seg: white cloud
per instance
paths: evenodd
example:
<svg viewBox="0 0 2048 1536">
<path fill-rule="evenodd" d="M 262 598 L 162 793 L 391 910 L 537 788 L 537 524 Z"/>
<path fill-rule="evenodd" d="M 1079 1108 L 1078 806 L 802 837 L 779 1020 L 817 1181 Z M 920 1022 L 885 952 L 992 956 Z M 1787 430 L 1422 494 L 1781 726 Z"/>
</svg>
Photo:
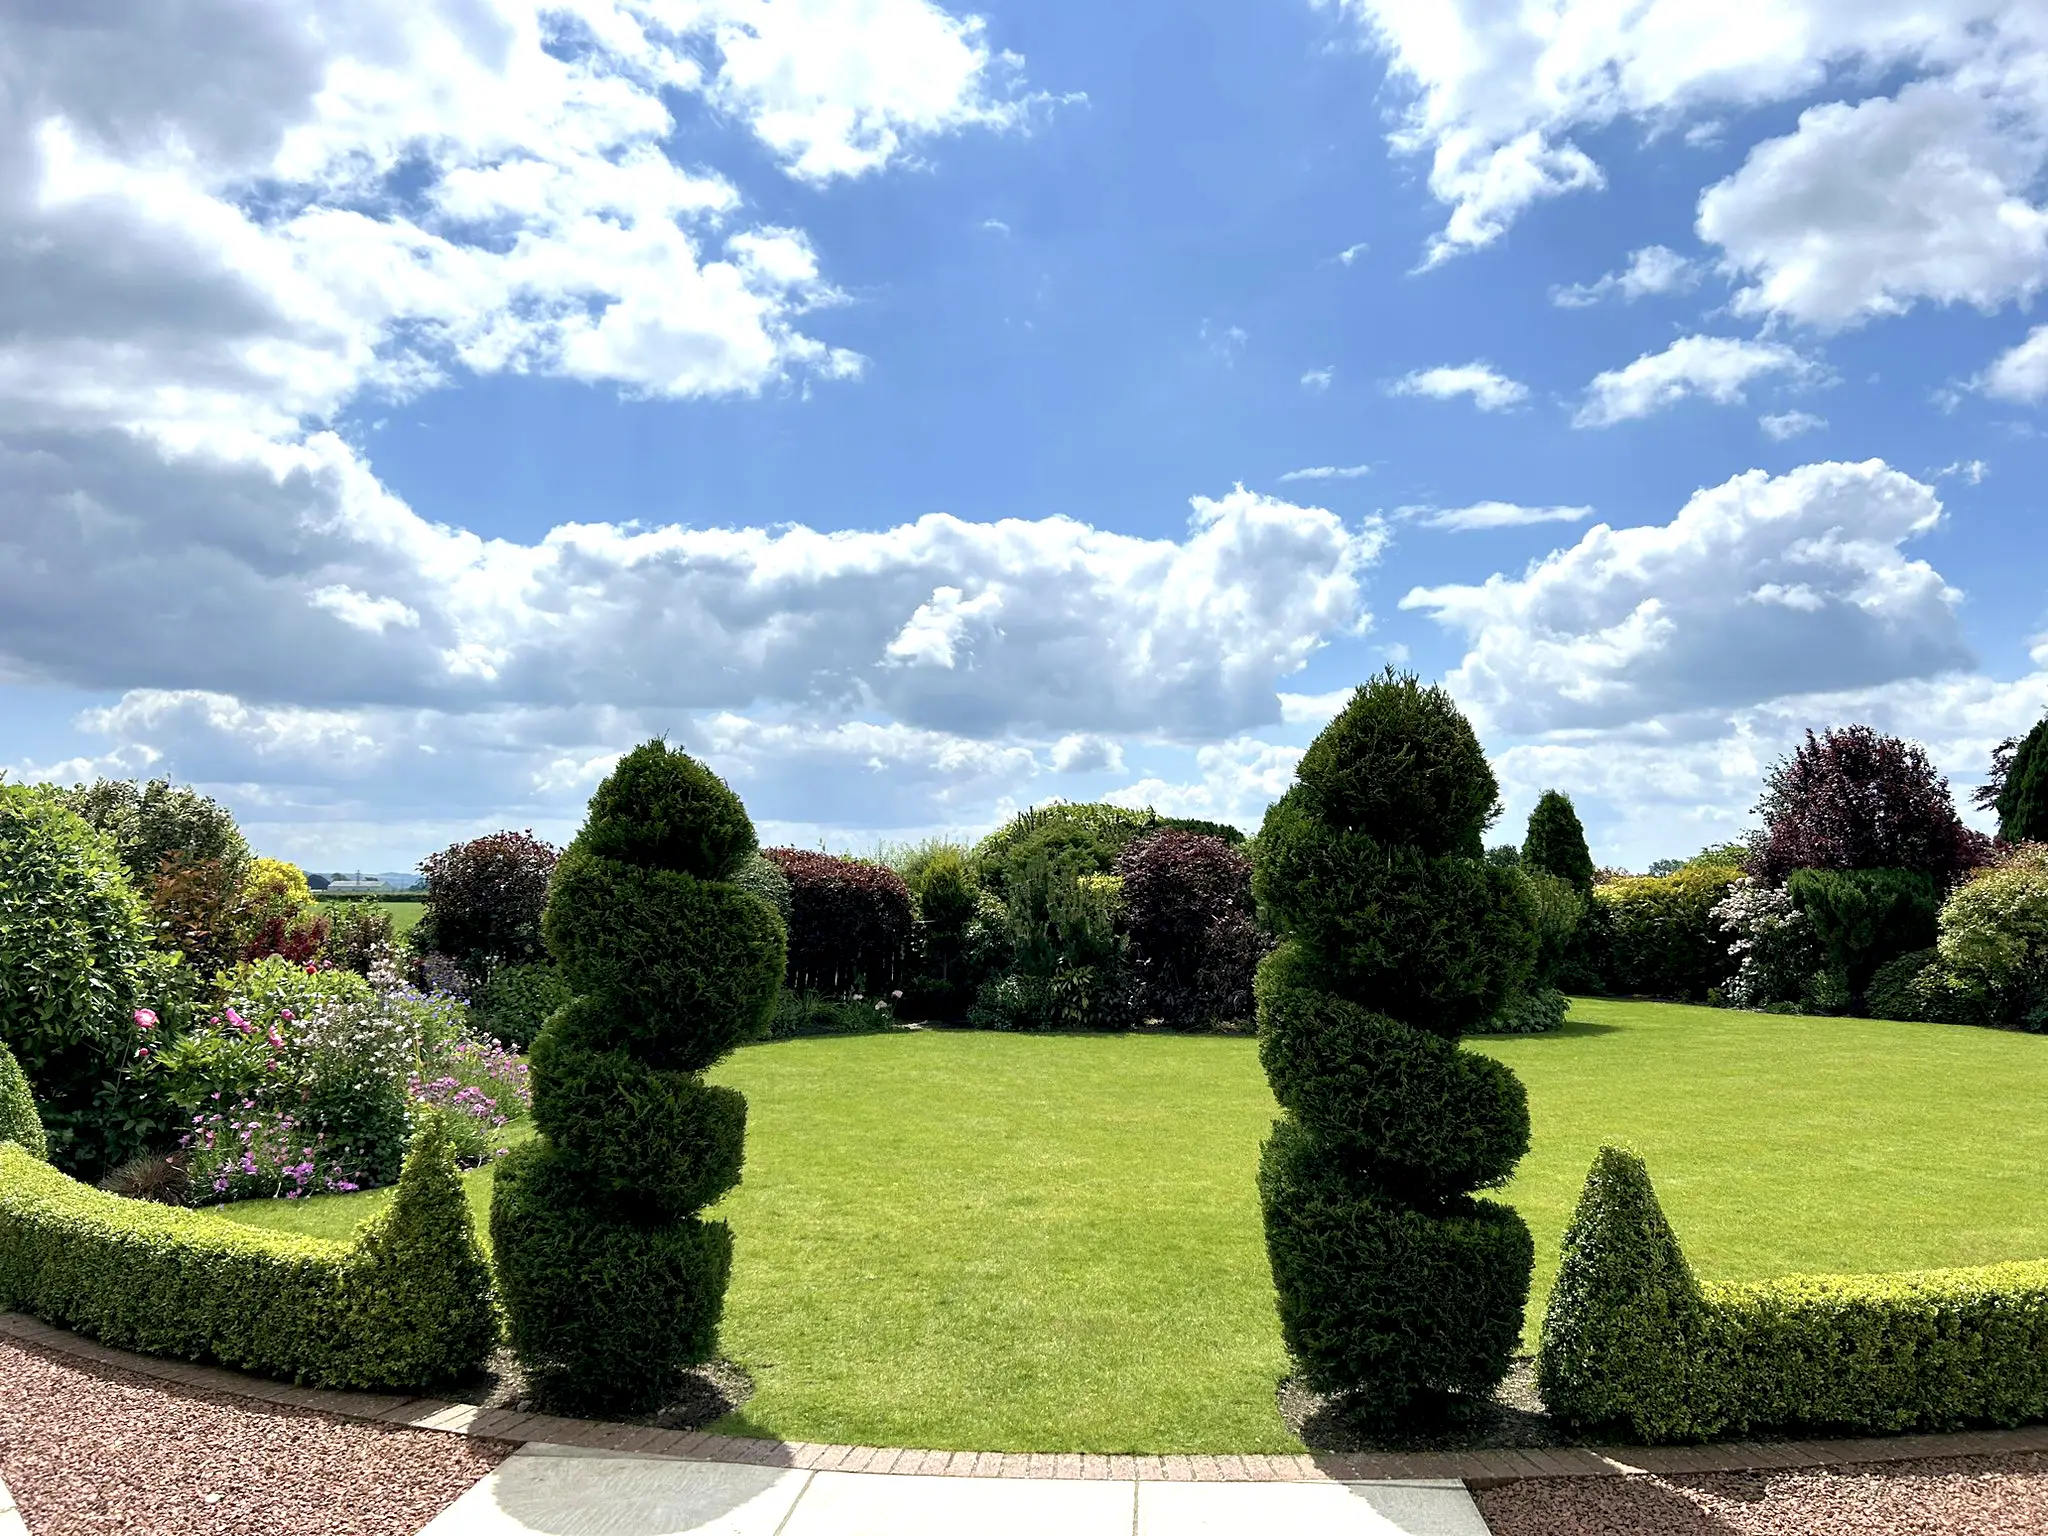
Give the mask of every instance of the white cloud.
<svg viewBox="0 0 2048 1536">
<path fill-rule="evenodd" d="M 1600 373 L 1589 384 L 1586 400 L 1574 417 L 1576 427 L 1602 427 L 1651 415 L 1696 394 L 1718 404 L 1740 403 L 1746 386 L 1759 377 L 1776 373 L 1803 380 L 1814 375 L 1816 367 L 1788 346 L 1779 343 L 1696 335 L 1681 338 L 1660 352 L 1644 355 L 1625 367 Z"/>
<path fill-rule="evenodd" d="M 1738 0 L 1712 6 L 1693 0 L 1546 0 L 1542 4 L 1503 6 L 1488 0 L 1326 0 L 1356 18 L 1415 96 L 1392 142 L 1399 151 L 1429 155 L 1430 190 L 1451 212 L 1431 247 L 1431 261 L 1487 245 L 1537 200 L 1604 186 L 1603 172 L 1574 138 L 1627 120 L 1654 131 L 1715 126 L 1698 118 L 1804 97 L 1844 75 L 1869 80 L 1900 72 L 1933 75 L 1996 103 L 2031 129 L 2048 119 L 2040 93 L 2043 22 L 2032 0 Z M 1810 226 L 1823 235 L 1845 214 L 1852 224 L 1860 213 L 1828 200 L 1810 210 Z M 1950 137 L 1951 151 L 1960 157 L 1981 139 Z"/>
<path fill-rule="evenodd" d="M 1901 546 L 1937 524 L 1941 505 L 1929 487 L 1875 460 L 1859 464 L 1814 463 L 1775 478 L 1754 470 L 1696 494 L 1670 523 L 1618 530 L 1596 524 L 1573 546 L 1533 563 L 1520 578 L 1496 574 L 1481 585 L 1414 589 L 1401 602 L 1464 635 L 1469 649 L 1448 680 L 1459 698 L 1497 728 L 1518 734 L 1569 728 L 1602 728 L 1686 710 L 1747 706 L 1781 695 L 1875 686 L 1967 666 L 1970 660 L 1955 613 L 1959 595 L 1926 562 L 1906 557 Z"/>
<path fill-rule="evenodd" d="M 1618 294 L 1626 303 L 1648 296 L 1680 291 L 1696 284 L 1700 276 L 1697 265 L 1660 244 L 1635 250 L 1626 269 L 1604 275 L 1591 284 L 1576 284 L 1552 289 L 1551 300 L 1558 307 L 1577 308 L 1593 306 L 1611 294 Z"/>
<path fill-rule="evenodd" d="M 1989 473 L 1989 465 L 1983 459 L 1956 460 L 1934 472 L 1937 479 L 1960 478 L 1970 486 L 1979 485 Z"/>
<path fill-rule="evenodd" d="M 1728 268 L 1753 280 L 1735 296 L 1737 313 L 1778 315 L 1829 329 L 1904 311 L 1917 300 L 1970 304 L 1985 310 L 2035 294 L 2048 277 L 2048 213 L 2024 195 L 2048 159 L 2048 70 L 2033 85 L 2040 99 L 2024 104 L 1951 80 L 1914 83 L 1892 97 L 1816 106 L 1801 114 L 1796 132 L 1754 147 L 1741 169 L 1700 197 L 1698 227 L 1701 237 L 1725 249 Z"/>
<path fill-rule="evenodd" d="M 1391 393 L 1445 400 L 1468 395 L 1482 411 L 1503 410 L 1523 402 L 1530 394 L 1526 386 L 1501 374 L 1485 361 L 1476 361 L 1463 365 L 1437 367 L 1411 372 L 1391 386 Z"/>
<path fill-rule="evenodd" d="M 1178 781 L 1154 774 L 1102 796 L 1109 803 L 1137 807 L 1150 805 L 1165 814 L 1228 822 L 1250 832 L 1256 831 L 1267 807 L 1290 787 L 1304 749 L 1294 746 L 1278 745 L 1247 737 L 1201 748 L 1196 752 L 1195 778 Z"/>
<path fill-rule="evenodd" d="M 1370 248 L 1367 242 L 1358 242 L 1337 253 L 1335 260 L 1339 263 L 1347 267 L 1353 264 L 1359 256 L 1368 252 Z"/>
<path fill-rule="evenodd" d="M 1318 481 L 1359 478 L 1372 473 L 1368 463 L 1350 466 L 1315 466 L 1288 471 L 1278 477 L 1283 482 Z"/>
<path fill-rule="evenodd" d="M 1981 381 L 1981 387 L 1989 394 L 2006 399 L 2028 402 L 2037 401 L 2048 395 L 2048 325 L 2040 325 L 2033 328 L 2025 339 L 1999 356 L 1989 368 Z"/>
<path fill-rule="evenodd" d="M 1421 518 L 1422 525 L 1452 531 L 1471 531 L 1549 523 L 1583 521 L 1594 514 L 1591 506 L 1526 506 L 1498 501 L 1487 501 L 1460 508 L 1428 510 Z"/>
<path fill-rule="evenodd" d="M 1299 381 L 1302 386 L 1320 391 L 1328 389 L 1334 378 L 1334 368 L 1325 367 L 1308 371 L 1302 374 Z"/>
<path fill-rule="evenodd" d="M 1049 754 L 1049 762 L 1053 771 L 1060 773 L 1074 773 L 1121 772 L 1125 764 L 1121 743 L 1099 735 L 1069 734 L 1054 743 Z"/>
<path fill-rule="evenodd" d="M 1781 413 L 1765 414 L 1758 419 L 1762 431 L 1774 441 L 1785 441 L 1808 432 L 1828 426 L 1826 419 L 1815 414 L 1800 410 L 1789 410 Z"/>
</svg>

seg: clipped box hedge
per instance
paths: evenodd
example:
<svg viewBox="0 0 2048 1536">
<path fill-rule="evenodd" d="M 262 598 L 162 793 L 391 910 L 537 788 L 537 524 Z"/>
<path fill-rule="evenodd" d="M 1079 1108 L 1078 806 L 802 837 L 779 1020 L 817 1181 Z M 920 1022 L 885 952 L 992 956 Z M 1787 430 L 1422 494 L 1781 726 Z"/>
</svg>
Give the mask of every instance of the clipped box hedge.
<svg viewBox="0 0 2048 1536">
<path fill-rule="evenodd" d="M 436 1117 L 416 1135 L 393 1201 L 347 1242 L 262 1231 L 214 1214 L 115 1196 L 79 1183 L 10 1142 L 0 1142 L 0 1304 L 135 1352 L 222 1364 L 321 1387 L 422 1389 L 477 1372 L 497 1342 L 498 1326 L 488 1266 L 478 1243 L 451 1149 Z"/>
<path fill-rule="evenodd" d="M 1638 1155 L 1610 1146 L 1599 1152 L 1564 1243 L 1563 1260 L 1543 1326 L 1537 1378 L 1549 1409 L 1582 1430 L 1622 1432 L 1647 1443 L 1700 1440 L 1769 1431 L 1892 1433 L 2013 1425 L 2048 1418 L 2048 1262 L 2035 1261 L 1900 1274 L 1795 1276 L 1761 1282 L 1701 1283 L 1693 1277 Z"/>
</svg>

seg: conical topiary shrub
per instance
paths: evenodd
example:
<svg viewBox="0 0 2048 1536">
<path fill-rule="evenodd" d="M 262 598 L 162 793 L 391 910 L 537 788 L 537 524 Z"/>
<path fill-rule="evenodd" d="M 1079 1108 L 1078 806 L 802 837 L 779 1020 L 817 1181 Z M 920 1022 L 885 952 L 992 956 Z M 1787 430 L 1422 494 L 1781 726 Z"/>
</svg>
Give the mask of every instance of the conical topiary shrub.
<svg viewBox="0 0 2048 1536">
<path fill-rule="evenodd" d="M 1487 1391 L 1504 1377 L 1519 1335 L 1533 1259 L 1532 1240 L 1516 1212 L 1468 1193 L 1506 1181 L 1529 1142 L 1526 1094 L 1506 1066 L 1456 1046 L 1458 1035 L 1489 1020 L 1530 971 L 1535 943 L 1524 891 L 1512 873 L 1483 862 L 1480 836 L 1495 813 L 1496 783 L 1472 730 L 1446 693 L 1390 671 L 1361 689 L 1303 756 L 1296 785 L 1268 812 L 1257 848 L 1255 887 L 1286 939 L 1260 966 L 1256 988 L 1262 1061 L 1286 1115 L 1264 1148 L 1259 1185 L 1284 1337 L 1306 1381 L 1319 1391 L 1360 1391 L 1359 1407 L 1390 1413 L 1424 1390 Z"/>
<path fill-rule="evenodd" d="M 1560 1270 L 1545 1313 L 1538 1359 L 1538 1385 L 1548 1409 L 1567 1422 L 1589 1430 L 1622 1428 L 1649 1443 L 1693 1437 L 1697 1429 L 1691 1394 L 1691 1358 L 1707 1314 L 1703 1296 L 1659 1203 L 1642 1159 L 1630 1150 L 1604 1145 L 1596 1155 L 1576 1211 L 1564 1235 Z"/>
<path fill-rule="evenodd" d="M 757 851 L 754 830 L 738 798 L 704 766 L 657 740 L 626 755 L 593 797 L 585 825 L 556 868 L 543 926 L 549 948 L 576 995 L 545 1025 L 531 1052 L 532 1114 L 541 1136 L 500 1163 L 492 1217 L 495 1257 L 514 1348 L 538 1397 L 570 1409 L 644 1412 L 671 1401 L 685 1369 L 711 1357 L 731 1265 L 731 1231 L 695 1214 L 739 1182 L 747 1106 L 738 1091 L 704 1084 L 699 1074 L 764 1024 L 785 968 L 786 936 L 780 917 L 763 898 L 732 882 Z"/>
<path fill-rule="evenodd" d="M 4 1042 L 0 1042 L 0 1141 L 12 1141 L 36 1158 L 48 1160 L 47 1140 L 26 1076 Z"/>
</svg>

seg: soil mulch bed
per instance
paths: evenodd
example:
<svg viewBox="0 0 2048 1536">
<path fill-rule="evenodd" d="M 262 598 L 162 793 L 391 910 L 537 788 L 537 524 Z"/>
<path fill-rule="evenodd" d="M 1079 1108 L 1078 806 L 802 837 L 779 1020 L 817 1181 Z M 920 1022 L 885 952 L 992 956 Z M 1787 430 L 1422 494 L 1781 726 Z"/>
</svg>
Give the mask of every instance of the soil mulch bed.
<svg viewBox="0 0 2048 1536">
<path fill-rule="evenodd" d="M 1418 1402 L 1391 1423 L 1362 1415 L 1345 1395 L 1318 1395 L 1294 1377 L 1281 1382 L 1275 1403 L 1284 1422 L 1313 1451 L 1340 1453 L 1395 1453 L 1540 1448 L 1573 1443 L 1570 1435 L 1549 1416 L 1536 1389 L 1533 1357 L 1518 1357 L 1504 1382 L 1489 1399 L 1449 1395 Z"/>
<path fill-rule="evenodd" d="M 361 1422 L 192 1389 L 0 1339 L 0 1468 L 32 1536 L 243 1536 L 273 1536 L 279 1532 L 318 1532 L 325 1536 L 411 1536 L 515 1449 L 508 1443 Z"/>
<path fill-rule="evenodd" d="M 2048 1454 L 2024 1453 L 1997 1457 L 1961 1457 L 1840 1469 L 1527 1481 L 1479 1491 L 1474 1496 L 1494 1536 L 2048 1536 Z"/>
</svg>

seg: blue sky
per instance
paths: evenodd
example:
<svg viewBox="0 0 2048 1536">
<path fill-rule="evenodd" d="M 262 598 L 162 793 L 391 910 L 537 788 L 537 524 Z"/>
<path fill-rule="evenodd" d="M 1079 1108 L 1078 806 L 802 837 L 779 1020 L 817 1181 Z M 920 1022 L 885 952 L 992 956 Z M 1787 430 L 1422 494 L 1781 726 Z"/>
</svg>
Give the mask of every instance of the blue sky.
<svg viewBox="0 0 2048 1536">
<path fill-rule="evenodd" d="M 1555 1 L 1504 15 L 1480 1 L 942 5 L 922 0 L 454 0 L 442 5 L 199 4 L 169 16 L 136 0 L 86 28 L 56 6 L 0 18 L 17 85 L 0 117 L 0 315 L 0 760 L 15 778 L 166 772 L 233 804 L 264 851 L 323 865 L 400 868 L 453 838 L 512 824 L 565 836 L 612 754 L 661 730 L 726 772 L 771 838 L 851 846 L 986 826 L 1034 800 L 1107 797 L 1253 824 L 1342 690 L 1392 660 L 1449 682 L 1496 756 L 1512 834 L 1543 787 L 1575 795 L 1602 861 L 1638 867 L 1739 830 L 1765 765 L 1807 728 L 1862 719 L 1924 740 L 1961 785 L 2048 705 L 2040 503 L 2048 334 L 2029 307 L 2048 278 L 2048 22 L 2018 3 Z"/>
</svg>

